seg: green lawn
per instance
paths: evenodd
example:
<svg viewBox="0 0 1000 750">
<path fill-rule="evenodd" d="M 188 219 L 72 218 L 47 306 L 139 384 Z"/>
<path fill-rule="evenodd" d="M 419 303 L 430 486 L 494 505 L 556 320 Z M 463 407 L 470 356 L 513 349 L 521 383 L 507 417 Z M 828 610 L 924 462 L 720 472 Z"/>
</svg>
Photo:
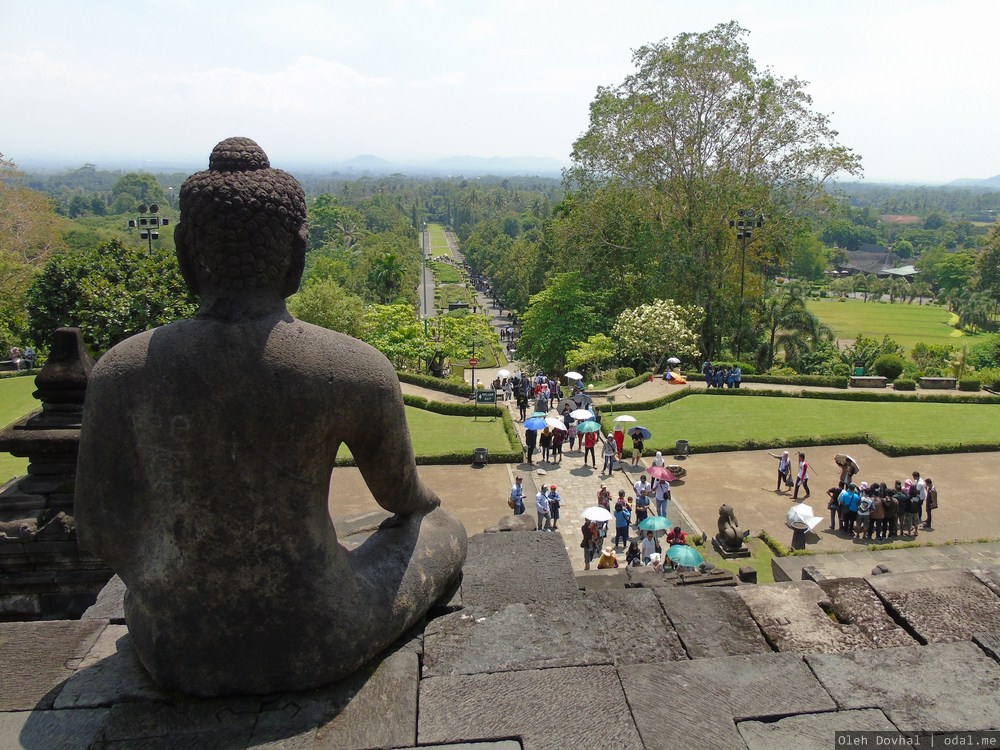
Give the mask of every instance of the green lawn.
<svg viewBox="0 0 1000 750">
<path fill-rule="evenodd" d="M 901 446 L 924 445 L 950 445 L 975 442 L 1000 442 L 1000 404 L 964 404 L 912 402 L 861 402 L 783 397 L 691 395 L 653 411 L 637 411 L 631 414 L 653 433 L 646 445 L 647 450 L 672 450 L 677 439 L 688 440 L 694 450 L 698 445 L 752 439 L 780 445 L 795 442 L 794 438 L 846 436 L 866 432 L 887 442 Z M 605 409 L 605 428 L 612 424 Z M 627 409 L 616 409 L 615 414 L 628 413 Z"/>
<path fill-rule="evenodd" d="M 42 405 L 30 395 L 35 391 L 34 377 L 0 378 L 0 428 L 4 427 L 23 417 Z M 10 478 L 24 474 L 27 467 L 27 459 L 13 457 L 9 454 L 0 452 L 0 483 L 6 482 Z"/>
<path fill-rule="evenodd" d="M 958 346 L 978 340 L 983 334 L 965 334 L 950 325 L 952 314 L 943 307 L 935 305 L 872 303 L 854 299 L 840 301 L 833 299 L 810 299 L 807 303 L 808 310 L 833 329 L 838 339 L 854 339 L 859 333 L 879 339 L 887 334 L 909 351 L 918 343 L 939 344 Z"/>
<path fill-rule="evenodd" d="M 457 268 L 446 263 L 438 262 L 431 262 L 430 265 L 435 275 L 436 275 L 440 284 L 459 284 L 464 282 L 461 271 Z"/>
<path fill-rule="evenodd" d="M 431 255 L 449 255 L 448 244 L 445 235 L 445 230 L 442 225 L 434 224 L 427 224 L 430 241 Z"/>
</svg>

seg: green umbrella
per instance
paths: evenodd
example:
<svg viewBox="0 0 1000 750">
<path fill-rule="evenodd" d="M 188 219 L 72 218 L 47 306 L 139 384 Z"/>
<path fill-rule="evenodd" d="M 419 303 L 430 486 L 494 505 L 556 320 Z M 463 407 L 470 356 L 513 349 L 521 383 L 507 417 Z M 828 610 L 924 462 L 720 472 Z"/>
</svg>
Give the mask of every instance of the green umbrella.
<svg viewBox="0 0 1000 750">
<path fill-rule="evenodd" d="M 599 432 L 602 428 L 599 422 L 592 420 L 586 420 L 577 425 L 577 432 L 580 433 Z"/>
<path fill-rule="evenodd" d="M 544 418 L 547 416 L 547 412 L 539 411 L 534 411 L 531 416 L 532 418 L 536 417 L 540 417 Z"/>
<path fill-rule="evenodd" d="M 672 527 L 672 522 L 664 516 L 654 515 L 656 516 L 649 516 L 639 523 L 639 528 L 646 531 L 653 530 L 651 531 L 665 530 Z"/>
<path fill-rule="evenodd" d="M 701 554 L 694 548 L 685 544 L 677 544 L 669 547 L 666 554 L 673 562 L 679 566 L 688 567 L 698 567 L 704 560 Z"/>
</svg>

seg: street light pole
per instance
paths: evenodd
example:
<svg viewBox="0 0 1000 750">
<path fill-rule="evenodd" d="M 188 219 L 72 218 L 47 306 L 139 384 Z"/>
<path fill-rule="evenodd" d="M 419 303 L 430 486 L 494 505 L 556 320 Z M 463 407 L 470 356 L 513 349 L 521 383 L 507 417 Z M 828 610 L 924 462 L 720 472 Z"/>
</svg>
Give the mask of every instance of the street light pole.
<svg viewBox="0 0 1000 750">
<path fill-rule="evenodd" d="M 428 335 L 428 318 L 427 295 L 427 261 L 428 239 L 426 221 L 423 223 L 422 244 L 422 274 L 423 296 L 423 307 L 424 319 L 425 339 Z"/>
<path fill-rule="evenodd" d="M 150 254 L 152 250 L 152 241 L 159 239 L 158 227 L 169 225 L 169 219 L 156 216 L 159 210 L 159 206 L 154 203 L 149 205 L 143 204 L 137 207 L 140 215 L 137 219 L 132 219 L 128 220 L 128 228 L 140 228 L 140 239 L 148 239 L 148 245 Z M 147 212 L 152 215 L 146 217 Z"/>
<path fill-rule="evenodd" d="M 738 327 L 736 337 L 736 361 L 740 361 L 742 340 L 745 299 L 745 268 L 747 244 L 752 235 L 752 229 L 762 227 L 764 220 L 763 214 L 759 214 L 755 208 L 747 208 L 737 210 L 738 220 L 729 222 L 730 227 L 737 229 L 737 238 L 741 240 L 740 300 Z"/>
</svg>

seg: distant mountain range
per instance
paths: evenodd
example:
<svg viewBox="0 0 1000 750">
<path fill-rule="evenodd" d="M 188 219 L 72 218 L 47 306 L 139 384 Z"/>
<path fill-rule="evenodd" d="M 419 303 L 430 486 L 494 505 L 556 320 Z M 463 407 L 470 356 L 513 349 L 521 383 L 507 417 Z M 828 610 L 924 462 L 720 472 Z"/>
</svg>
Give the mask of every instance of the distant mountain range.
<svg viewBox="0 0 1000 750">
<path fill-rule="evenodd" d="M 1000 189 L 1000 174 L 986 179 L 962 178 L 954 180 L 947 184 L 957 187 L 978 187 Z"/>
<path fill-rule="evenodd" d="M 363 155 L 342 162 L 299 164 L 300 169 L 312 172 L 329 170 L 350 175 L 376 175 L 398 173 L 413 175 L 425 174 L 447 176 L 520 175 L 534 175 L 559 178 L 567 164 L 554 159 L 539 157 L 497 157 L 451 156 L 423 162 L 393 162 L 374 155 Z"/>
</svg>

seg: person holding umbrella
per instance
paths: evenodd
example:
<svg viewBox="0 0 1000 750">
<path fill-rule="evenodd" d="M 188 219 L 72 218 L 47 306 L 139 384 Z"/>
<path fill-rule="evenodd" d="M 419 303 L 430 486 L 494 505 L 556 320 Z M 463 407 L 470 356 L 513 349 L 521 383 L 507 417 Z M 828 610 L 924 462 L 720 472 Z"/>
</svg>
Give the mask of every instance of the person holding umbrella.
<svg viewBox="0 0 1000 750">
<path fill-rule="evenodd" d="M 537 431 L 533 429 L 525 429 L 525 442 L 527 457 L 527 462 L 529 465 L 533 465 L 533 454 L 536 448 L 537 436 Z"/>
<path fill-rule="evenodd" d="M 632 442 L 633 451 L 632 452 L 632 465 L 637 466 L 644 450 L 644 437 L 643 428 L 636 427 L 630 431 Z"/>
<path fill-rule="evenodd" d="M 595 521 L 585 519 L 581 529 L 582 537 L 581 548 L 583 549 L 584 561 L 584 570 L 590 570 L 591 563 L 596 552 L 599 538 L 599 534 L 597 524 Z"/>
</svg>

